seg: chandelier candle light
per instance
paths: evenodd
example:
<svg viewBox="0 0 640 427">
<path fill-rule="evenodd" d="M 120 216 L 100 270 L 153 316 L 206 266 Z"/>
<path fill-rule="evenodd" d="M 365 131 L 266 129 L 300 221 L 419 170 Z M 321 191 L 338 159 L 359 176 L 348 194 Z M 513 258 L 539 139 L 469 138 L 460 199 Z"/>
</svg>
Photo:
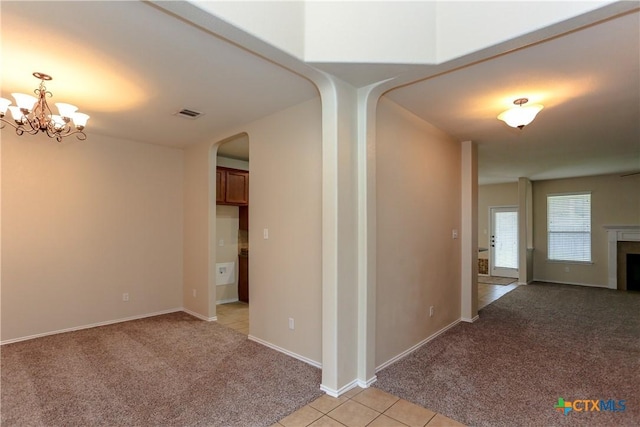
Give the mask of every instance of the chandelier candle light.
<svg viewBox="0 0 640 427">
<path fill-rule="evenodd" d="M 535 104 L 524 106 L 522 106 L 528 102 L 528 98 L 518 98 L 513 103 L 519 107 L 514 107 L 500 114 L 497 118 L 503 121 L 508 125 L 512 127 L 522 129 L 533 121 L 536 116 L 543 108 L 543 106 L 539 104 Z"/>
<path fill-rule="evenodd" d="M 74 135 L 81 140 L 85 140 L 86 136 L 83 131 L 90 116 L 77 112 L 77 107 L 64 103 L 55 103 L 59 113 L 58 115 L 53 114 L 46 101 L 47 96 L 51 97 L 52 93 L 46 89 L 43 82 L 52 80 L 52 76 L 34 71 L 33 76 L 41 80 L 38 89 L 33 90 L 37 97 L 20 93 L 11 93 L 17 105 L 13 107 L 10 100 L 0 97 L 0 120 L 2 124 L 0 128 L 4 128 L 4 122 L 15 128 L 18 135 L 28 134 L 33 135 L 44 131 L 50 138 L 54 138 L 60 143 L 64 137 Z M 13 122 L 4 118 L 8 108 L 11 114 Z"/>
</svg>

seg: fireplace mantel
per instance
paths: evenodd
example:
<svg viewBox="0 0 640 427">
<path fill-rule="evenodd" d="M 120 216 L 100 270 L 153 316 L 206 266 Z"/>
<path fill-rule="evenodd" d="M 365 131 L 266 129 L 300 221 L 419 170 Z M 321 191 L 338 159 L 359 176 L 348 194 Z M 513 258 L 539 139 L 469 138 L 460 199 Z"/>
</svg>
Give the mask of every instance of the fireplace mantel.
<svg viewBox="0 0 640 427">
<path fill-rule="evenodd" d="M 640 241 L 640 225 L 606 225 L 603 227 L 607 230 L 608 240 L 608 288 L 613 289 L 617 289 L 617 246 L 618 241 Z"/>
</svg>

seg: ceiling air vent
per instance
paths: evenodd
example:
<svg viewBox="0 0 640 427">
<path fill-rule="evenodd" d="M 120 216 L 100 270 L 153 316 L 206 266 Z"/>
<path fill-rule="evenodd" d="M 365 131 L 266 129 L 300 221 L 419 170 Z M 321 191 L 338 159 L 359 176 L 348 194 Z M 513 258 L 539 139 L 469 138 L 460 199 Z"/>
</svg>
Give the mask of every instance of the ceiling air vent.
<svg viewBox="0 0 640 427">
<path fill-rule="evenodd" d="M 176 116 L 184 118 L 193 120 L 196 119 L 204 113 L 185 108 L 173 114 Z"/>
</svg>

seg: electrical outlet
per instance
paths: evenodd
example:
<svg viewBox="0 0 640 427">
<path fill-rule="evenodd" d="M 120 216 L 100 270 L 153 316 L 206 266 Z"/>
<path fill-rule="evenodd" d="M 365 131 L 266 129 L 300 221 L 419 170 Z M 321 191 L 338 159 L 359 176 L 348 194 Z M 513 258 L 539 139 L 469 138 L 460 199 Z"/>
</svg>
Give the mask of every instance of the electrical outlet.
<svg viewBox="0 0 640 427">
<path fill-rule="evenodd" d="M 457 239 L 458 237 L 458 231 L 457 229 L 453 229 L 452 232 L 452 237 L 453 239 Z"/>
<path fill-rule="evenodd" d="M 570 273 L 570 267 L 566 266 L 565 265 L 564 271 L 568 273 L 569 271 Z"/>
<path fill-rule="evenodd" d="M 269 230 L 266 228 L 264 228 L 263 231 L 263 237 L 265 240 L 269 238 Z"/>
<path fill-rule="evenodd" d="M 192 292 L 193 297 L 196 297 L 197 296 L 197 292 L 196 289 L 193 289 Z"/>
<path fill-rule="evenodd" d="M 432 317 L 434 314 L 434 306 L 430 306 L 429 312 L 429 316 Z"/>
<path fill-rule="evenodd" d="M 123 293 L 122 296 L 122 300 L 126 302 L 127 301 L 129 301 L 129 294 L 127 293 Z"/>
<path fill-rule="evenodd" d="M 289 318 L 288 321 L 288 325 L 290 330 L 294 330 L 295 328 L 294 320 L 293 318 Z"/>
<path fill-rule="evenodd" d="M 224 245 L 224 240 L 222 239 L 220 239 L 218 245 L 221 247 L 225 246 Z"/>
</svg>

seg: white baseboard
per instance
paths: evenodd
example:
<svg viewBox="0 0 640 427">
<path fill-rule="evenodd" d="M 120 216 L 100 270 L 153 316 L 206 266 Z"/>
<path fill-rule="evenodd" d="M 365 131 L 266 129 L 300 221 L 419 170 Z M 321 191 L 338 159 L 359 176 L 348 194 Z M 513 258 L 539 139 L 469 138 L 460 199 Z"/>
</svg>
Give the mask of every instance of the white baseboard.
<svg viewBox="0 0 640 427">
<path fill-rule="evenodd" d="M 365 381 L 359 380 L 358 381 L 358 386 L 362 388 L 367 388 L 377 381 L 377 377 L 375 374 L 373 377 Z"/>
<path fill-rule="evenodd" d="M 337 398 L 343 394 L 356 387 L 364 388 L 368 388 L 377 381 L 377 376 L 374 375 L 373 377 L 365 381 L 357 379 L 352 381 L 346 385 L 337 390 L 331 388 L 324 385 L 320 386 L 321 391 L 325 392 L 329 396 Z"/>
<path fill-rule="evenodd" d="M 217 321 L 217 316 L 209 317 L 208 317 L 187 309 L 186 308 L 182 308 L 181 310 L 188 314 L 189 314 L 201 320 L 203 320 L 209 322 L 213 321 Z"/>
<path fill-rule="evenodd" d="M 461 321 L 469 323 L 473 323 L 479 319 L 479 315 L 477 315 L 472 318 L 471 319 L 462 317 L 461 320 Z"/>
<path fill-rule="evenodd" d="M 321 363 L 295 353 L 283 348 L 251 335 L 248 335 L 248 339 L 270 348 L 277 351 L 304 362 L 308 364 L 317 368 L 322 369 L 322 365 Z"/>
<path fill-rule="evenodd" d="M 415 351 L 430 341 L 434 339 L 445 332 L 449 329 L 457 325 L 461 320 L 459 319 L 441 329 L 408 349 L 376 367 L 376 373 L 383 369 L 387 367 L 411 353 Z"/>
<path fill-rule="evenodd" d="M 558 284 L 573 285 L 579 286 L 592 287 L 610 289 L 606 284 L 592 284 L 573 282 L 568 282 L 558 281 L 539 279 L 534 279 L 533 282 L 542 282 Z"/>
<path fill-rule="evenodd" d="M 53 335 L 87 329 L 119 323 L 150 317 L 166 314 L 182 311 L 186 311 L 181 307 L 161 311 L 134 316 L 90 324 L 42 333 L 8 340 L 0 341 L 0 345 L 4 345 L 38 338 Z"/>
<path fill-rule="evenodd" d="M 230 299 L 220 300 L 216 301 L 216 305 L 225 304 L 230 303 L 237 302 L 240 300 L 237 298 L 234 298 Z"/>
<path fill-rule="evenodd" d="M 358 379 L 352 381 L 346 385 L 337 390 L 326 386 L 321 383 L 320 389 L 328 395 L 336 398 L 354 388 L 359 386 Z"/>
</svg>

